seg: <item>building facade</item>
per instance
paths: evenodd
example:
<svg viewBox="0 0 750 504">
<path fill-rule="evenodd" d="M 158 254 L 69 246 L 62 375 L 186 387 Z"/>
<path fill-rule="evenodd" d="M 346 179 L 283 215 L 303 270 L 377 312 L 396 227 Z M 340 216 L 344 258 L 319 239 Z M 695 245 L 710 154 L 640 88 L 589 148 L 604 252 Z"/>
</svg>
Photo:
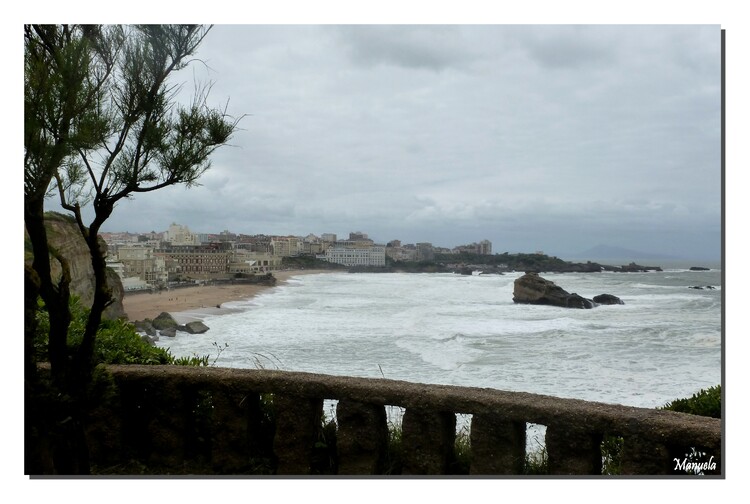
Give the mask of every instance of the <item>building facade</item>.
<svg viewBox="0 0 750 504">
<path fill-rule="evenodd" d="M 358 232 L 356 233 L 350 233 L 350 239 L 337 241 L 326 249 L 324 254 L 316 256 L 317 258 L 349 267 L 385 267 L 386 246 L 376 244 L 363 233 Z"/>
<path fill-rule="evenodd" d="M 159 251 L 159 255 L 176 263 L 176 273 L 185 278 L 199 279 L 207 279 L 225 275 L 229 272 L 229 264 L 232 258 L 232 244 L 227 242 L 221 243 L 211 243 L 199 245 L 191 245 L 169 246 Z"/>
<path fill-rule="evenodd" d="M 122 278 L 137 278 L 153 285 L 165 284 L 168 279 L 168 273 L 165 262 L 164 257 L 157 255 L 153 246 L 143 245 L 128 245 L 117 247 L 117 256 L 118 262 L 122 265 L 119 273 Z"/>
<path fill-rule="evenodd" d="M 282 263 L 282 258 L 271 254 L 259 252 L 254 252 L 244 249 L 236 249 L 233 253 L 228 268 L 228 273 L 233 275 L 236 274 L 250 274 L 271 272 L 280 268 Z"/>
<path fill-rule="evenodd" d="M 192 245 L 198 245 L 200 241 L 197 234 L 192 233 L 187 227 L 174 223 L 173 222 L 165 233 L 164 239 L 173 246 Z"/>
</svg>

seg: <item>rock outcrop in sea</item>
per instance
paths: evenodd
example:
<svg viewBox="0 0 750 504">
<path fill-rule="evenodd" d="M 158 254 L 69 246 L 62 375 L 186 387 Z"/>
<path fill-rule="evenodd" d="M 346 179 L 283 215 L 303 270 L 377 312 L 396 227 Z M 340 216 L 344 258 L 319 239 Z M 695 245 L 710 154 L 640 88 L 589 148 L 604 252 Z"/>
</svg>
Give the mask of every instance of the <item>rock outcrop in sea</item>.
<svg viewBox="0 0 750 504">
<path fill-rule="evenodd" d="M 625 304 L 622 300 L 616 296 L 609 294 L 602 294 L 594 297 L 593 298 L 594 303 L 602 305 L 606 305 Z"/>
<path fill-rule="evenodd" d="M 186 332 L 192 334 L 203 334 L 210 328 L 200 321 L 193 321 L 183 325 L 179 325 L 172 315 L 167 312 L 163 312 L 154 319 L 146 319 L 142 321 L 136 321 L 134 324 L 137 331 L 145 333 L 150 336 L 156 336 L 156 331 L 159 330 L 159 335 L 169 337 L 176 337 L 176 331 Z"/>
<path fill-rule="evenodd" d="M 557 285 L 553 282 L 540 277 L 538 273 L 528 272 L 514 281 L 513 302 L 521 304 L 527 304 L 548 305 L 569 308 L 588 309 L 593 308 L 601 304 L 624 304 L 619 298 L 610 294 L 603 294 L 595 297 L 594 300 L 585 298 L 575 293 L 570 293 Z"/>
<path fill-rule="evenodd" d="M 193 321 L 189 322 L 183 326 L 177 327 L 180 329 L 191 334 L 200 334 L 205 332 L 209 330 L 209 329 L 203 322 L 199 321 Z"/>
</svg>

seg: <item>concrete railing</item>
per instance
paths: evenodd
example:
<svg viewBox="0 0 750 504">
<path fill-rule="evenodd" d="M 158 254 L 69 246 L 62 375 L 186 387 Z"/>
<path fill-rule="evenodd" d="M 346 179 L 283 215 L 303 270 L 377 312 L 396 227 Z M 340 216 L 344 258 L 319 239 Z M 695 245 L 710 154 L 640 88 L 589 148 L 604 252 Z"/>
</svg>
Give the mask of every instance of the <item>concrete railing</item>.
<svg viewBox="0 0 750 504">
<path fill-rule="evenodd" d="M 705 474 L 722 474 L 722 420 L 679 413 L 480 388 L 418 384 L 392 380 L 343 377 L 283 371 L 173 366 L 108 366 L 119 391 L 107 406 L 93 412 L 88 433 L 92 462 L 102 466 L 136 459 L 147 466 L 191 472 L 190 468 L 215 474 L 250 474 L 255 472 L 292 475 L 316 474 L 320 456 L 330 456 L 333 442 L 335 459 L 330 465 L 334 474 L 383 475 L 385 458 L 390 447 L 386 406 L 404 407 L 400 444 L 400 475 L 449 475 L 456 432 L 456 414 L 470 414 L 470 475 L 524 475 L 527 423 L 546 425 L 545 443 L 549 475 L 601 475 L 603 436 L 621 436 L 621 475 L 686 475 L 686 468 L 701 468 Z M 326 436 L 322 421 L 324 400 L 336 400 L 335 441 Z M 263 459 L 263 470 L 253 466 Z"/>
</svg>

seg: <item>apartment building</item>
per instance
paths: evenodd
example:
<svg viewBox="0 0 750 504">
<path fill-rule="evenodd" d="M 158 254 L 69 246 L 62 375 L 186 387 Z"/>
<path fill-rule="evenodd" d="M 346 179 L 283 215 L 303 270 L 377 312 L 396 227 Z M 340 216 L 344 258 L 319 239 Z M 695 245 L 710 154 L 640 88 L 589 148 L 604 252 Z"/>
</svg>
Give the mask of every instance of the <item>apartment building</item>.
<svg viewBox="0 0 750 504">
<path fill-rule="evenodd" d="M 394 261 L 403 262 L 411 262 L 416 260 L 417 252 L 415 246 L 402 246 L 399 240 L 397 245 L 393 242 L 389 242 L 386 248 L 386 255 Z"/>
<path fill-rule="evenodd" d="M 432 243 L 424 242 L 416 244 L 416 257 L 415 257 L 417 261 L 430 261 L 434 259 L 434 249 Z"/>
<path fill-rule="evenodd" d="M 329 262 L 345 265 L 349 267 L 364 266 L 385 267 L 385 246 L 376 244 L 365 235 L 361 233 L 350 233 L 350 239 L 337 241 L 325 251 L 325 253 L 316 257 Z"/>
<path fill-rule="evenodd" d="M 193 233 L 185 226 L 174 223 L 172 223 L 169 228 L 164 234 L 164 240 L 168 242 L 173 246 L 194 245 L 201 244 L 197 234 Z"/>
<path fill-rule="evenodd" d="M 289 236 L 287 237 L 274 237 L 270 243 L 273 254 L 280 257 L 290 257 L 299 255 L 302 241 L 298 237 Z"/>
<path fill-rule="evenodd" d="M 492 253 L 492 243 L 488 240 L 482 240 L 478 245 L 478 253 L 482 255 L 491 255 Z"/>
<path fill-rule="evenodd" d="M 117 249 L 116 257 L 121 266 L 118 274 L 123 278 L 137 278 L 151 284 L 156 285 L 166 283 L 168 279 L 168 273 L 164 257 L 162 257 L 156 254 L 153 246 L 139 244 L 137 245 L 120 245 Z"/>
<path fill-rule="evenodd" d="M 227 242 L 220 243 L 216 242 L 198 245 L 173 245 L 167 246 L 159 251 L 158 255 L 175 262 L 177 266 L 176 270 L 183 278 L 208 279 L 225 275 L 229 272 L 229 265 L 232 259 L 232 244 Z"/>
<path fill-rule="evenodd" d="M 453 253 L 469 253 L 483 255 L 492 255 L 492 243 L 488 240 L 483 240 L 478 243 L 473 243 L 466 245 L 462 245 L 458 246 L 453 249 Z"/>
</svg>

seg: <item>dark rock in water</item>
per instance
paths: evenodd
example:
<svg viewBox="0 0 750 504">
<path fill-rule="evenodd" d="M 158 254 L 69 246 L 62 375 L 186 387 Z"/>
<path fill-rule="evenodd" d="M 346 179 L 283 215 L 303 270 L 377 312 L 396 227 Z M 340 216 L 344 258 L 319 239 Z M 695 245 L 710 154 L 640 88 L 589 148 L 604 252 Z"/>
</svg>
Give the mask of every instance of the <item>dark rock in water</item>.
<svg viewBox="0 0 750 504">
<path fill-rule="evenodd" d="M 155 346 L 155 342 L 158 341 L 158 337 L 153 337 L 153 338 L 147 335 L 143 335 L 142 337 L 141 335 L 141 339 L 149 345 L 151 346 Z"/>
<path fill-rule="evenodd" d="M 152 320 L 151 323 L 153 327 L 159 330 L 169 328 L 176 328 L 178 324 L 175 320 L 170 314 L 166 312 L 162 312 L 159 316 Z"/>
<path fill-rule="evenodd" d="M 566 301 L 566 307 L 572 308 L 587 309 L 595 308 L 596 304 L 592 300 L 585 298 L 581 296 L 576 293 L 571 293 Z"/>
<path fill-rule="evenodd" d="M 702 267 L 698 267 L 694 266 L 689 268 L 690 271 L 710 271 L 710 268 Z"/>
<path fill-rule="evenodd" d="M 574 293 L 569 293 L 554 283 L 539 276 L 538 273 L 529 272 L 515 280 L 514 285 L 513 302 L 523 304 L 529 304 L 550 305 L 569 308 L 579 308 L 588 309 L 596 306 L 593 301 L 582 297 Z"/>
<path fill-rule="evenodd" d="M 595 303 L 603 305 L 607 305 L 624 304 L 622 300 L 616 296 L 609 294 L 603 294 L 596 296 L 592 299 Z"/>
<path fill-rule="evenodd" d="M 176 333 L 177 327 L 170 327 L 172 328 L 167 328 L 160 330 L 159 334 L 162 336 L 171 337 L 175 337 Z"/>
<path fill-rule="evenodd" d="M 210 329 L 200 321 L 194 321 L 187 323 L 184 327 L 184 331 L 193 334 L 199 334 L 204 333 Z"/>
<path fill-rule="evenodd" d="M 645 266 L 639 265 L 633 262 L 629 263 L 631 264 L 621 266 L 618 271 L 623 272 L 647 272 L 654 271 L 659 272 L 663 271 L 661 267 L 655 266 Z"/>
<path fill-rule="evenodd" d="M 138 321 L 134 322 L 134 324 L 136 331 L 145 333 L 150 336 L 156 336 L 156 330 L 152 325 L 151 321 L 147 320 L 142 321 Z"/>
</svg>

